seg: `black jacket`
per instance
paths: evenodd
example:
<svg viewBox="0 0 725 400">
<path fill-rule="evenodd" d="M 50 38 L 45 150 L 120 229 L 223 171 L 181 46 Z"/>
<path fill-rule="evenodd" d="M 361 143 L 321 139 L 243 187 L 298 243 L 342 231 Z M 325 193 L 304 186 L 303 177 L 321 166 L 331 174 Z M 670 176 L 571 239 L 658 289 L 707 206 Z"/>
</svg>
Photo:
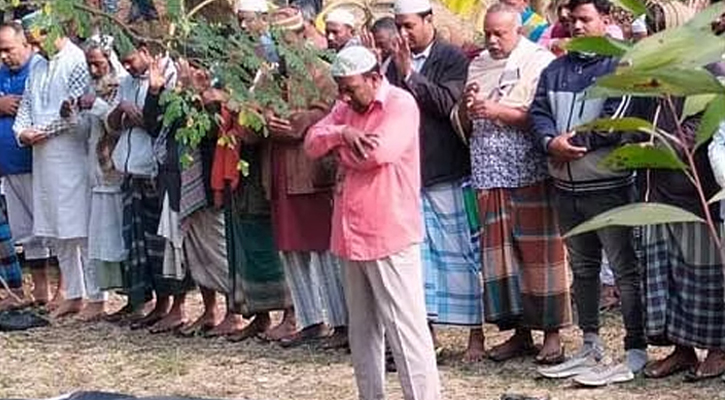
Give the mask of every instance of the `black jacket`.
<svg viewBox="0 0 725 400">
<path fill-rule="evenodd" d="M 639 182 L 641 195 L 649 193 L 648 201 L 668 204 L 682 208 L 704 218 L 704 212 L 698 196 L 697 189 L 682 171 L 667 169 L 648 169 L 641 172 Z M 677 135 L 677 120 L 681 118 L 684 106 L 684 98 L 673 98 L 676 117 L 663 99 L 640 97 L 634 97 L 631 101 L 627 115 L 651 121 L 655 121 L 655 115 L 658 115 L 657 127 L 667 132 Z M 709 140 L 695 151 L 694 159 L 704 193 L 708 199 L 715 195 L 720 189 L 714 176 L 708 155 Z M 687 118 L 681 124 L 683 133 L 689 145 L 694 145 L 696 132 L 701 120 L 701 113 Z M 711 215 L 715 221 L 721 221 L 720 210 L 720 202 L 715 202 L 709 206 Z M 629 134 L 635 141 L 642 142 L 650 139 L 648 134 Z M 682 161 L 686 162 L 685 155 L 679 154 Z"/>
<path fill-rule="evenodd" d="M 180 145 L 176 137 L 176 131 L 182 127 L 184 119 L 178 118 L 169 125 L 168 137 L 165 143 L 166 151 L 166 158 L 163 164 L 159 164 L 157 179 L 159 193 L 162 197 L 166 193 L 169 197 L 170 208 L 175 212 L 180 212 L 181 188 L 181 174 L 182 170 L 180 156 Z M 165 109 L 160 102 L 160 96 L 148 91 L 142 112 L 145 124 L 150 135 L 155 139 L 160 135 L 163 128 L 163 116 Z M 213 196 L 211 188 L 211 172 L 213 156 L 216 145 L 215 135 L 211 133 L 202 139 L 198 146 L 200 153 L 203 171 L 206 202 L 209 205 L 213 204 Z"/>
<path fill-rule="evenodd" d="M 393 64 L 389 67 L 386 75 L 391 84 L 407 90 L 416 98 L 421 114 L 420 136 L 422 183 L 424 187 L 439 183 L 449 182 L 470 175 L 470 156 L 467 148 L 455 132 L 450 119 L 450 113 L 462 94 L 467 74 L 468 60 L 461 50 L 451 45 L 436 39 L 420 73 L 413 72 L 407 81 L 398 72 Z"/>
</svg>

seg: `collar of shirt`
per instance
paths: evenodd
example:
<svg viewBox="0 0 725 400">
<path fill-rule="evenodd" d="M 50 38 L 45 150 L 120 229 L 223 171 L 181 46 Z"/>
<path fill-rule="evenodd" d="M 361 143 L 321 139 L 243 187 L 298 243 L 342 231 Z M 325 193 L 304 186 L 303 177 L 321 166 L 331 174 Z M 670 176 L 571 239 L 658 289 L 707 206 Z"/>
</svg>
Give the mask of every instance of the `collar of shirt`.
<svg viewBox="0 0 725 400">
<path fill-rule="evenodd" d="M 426 49 L 419 53 L 415 54 L 411 54 L 412 62 L 412 66 L 415 72 L 420 72 L 425 62 L 429 57 L 433 46 L 436 40 L 433 40 L 426 48 Z"/>
<path fill-rule="evenodd" d="M 374 103 L 380 104 L 381 107 L 384 107 L 387 100 L 390 89 L 390 84 L 385 77 L 383 77 L 380 86 L 377 91 L 375 96 Z"/>
</svg>

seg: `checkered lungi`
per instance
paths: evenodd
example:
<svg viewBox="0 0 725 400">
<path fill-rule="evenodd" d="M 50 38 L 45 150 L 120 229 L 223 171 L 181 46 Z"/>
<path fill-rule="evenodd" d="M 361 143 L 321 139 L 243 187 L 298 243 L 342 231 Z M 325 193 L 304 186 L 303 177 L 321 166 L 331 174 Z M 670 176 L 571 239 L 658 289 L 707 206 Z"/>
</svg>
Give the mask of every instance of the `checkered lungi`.
<svg viewBox="0 0 725 400">
<path fill-rule="evenodd" d="M 643 283 L 646 312 L 646 333 L 650 342 L 656 345 L 665 345 L 676 344 L 701 348 L 716 348 L 725 349 L 725 283 L 722 264 L 717 246 L 710 236 L 707 225 L 698 223 L 674 223 L 661 225 L 647 226 L 644 231 L 646 264 Z"/>
<path fill-rule="evenodd" d="M 0 198 L 0 276 L 11 289 L 17 289 L 22 287 L 22 272 L 12 238 L 9 225 L 6 218 L 4 201 Z"/>
<path fill-rule="evenodd" d="M 465 182 L 458 181 L 431 186 L 422 190 L 422 196 L 425 227 L 425 237 L 421 248 L 424 271 L 426 308 L 429 320 L 435 323 L 463 326 L 480 326 L 483 318 L 482 292 L 480 281 L 480 268 L 478 242 L 472 239 L 475 234 L 469 221 L 463 186 Z"/>
<path fill-rule="evenodd" d="M 540 330 L 556 329 L 569 325 L 571 321 L 570 287 L 563 241 L 560 234 L 549 182 L 540 182 L 529 186 L 518 188 L 479 190 L 479 210 L 481 221 L 482 270 L 484 291 L 484 311 L 487 322 L 497 324 L 502 331 L 519 327 Z"/>
</svg>

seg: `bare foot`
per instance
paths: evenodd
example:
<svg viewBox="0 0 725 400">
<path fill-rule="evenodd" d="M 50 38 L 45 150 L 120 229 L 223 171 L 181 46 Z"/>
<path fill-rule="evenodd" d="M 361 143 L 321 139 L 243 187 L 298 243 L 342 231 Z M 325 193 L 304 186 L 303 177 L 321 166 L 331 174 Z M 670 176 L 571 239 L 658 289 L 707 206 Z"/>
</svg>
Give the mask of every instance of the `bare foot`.
<svg viewBox="0 0 725 400">
<path fill-rule="evenodd" d="M 53 311 L 60 307 L 60 306 L 64 301 L 65 303 L 65 295 L 63 291 L 59 289 L 58 289 L 55 294 L 51 301 L 47 303 L 47 309 L 52 312 Z"/>
<path fill-rule="evenodd" d="M 205 310 L 203 314 L 196 320 L 189 325 L 179 330 L 178 333 L 182 336 L 190 337 L 200 333 L 205 333 L 210 331 L 221 323 L 222 323 L 222 317 L 216 307 L 215 307 L 210 310 Z"/>
<path fill-rule="evenodd" d="M 296 332 L 296 321 L 294 317 L 285 312 L 285 316 L 281 322 L 276 326 L 268 329 L 264 331 L 262 338 L 269 341 L 279 341 L 283 339 L 288 339 L 294 336 Z"/>
<path fill-rule="evenodd" d="M 22 288 L 17 290 L 13 290 L 9 293 L 7 297 L 0 301 L 0 312 L 5 311 L 18 309 L 26 306 L 31 302 L 26 297 Z"/>
<path fill-rule="evenodd" d="M 532 356 L 536 354 L 537 350 L 533 343 L 533 340 L 529 331 L 519 331 L 517 330 L 515 334 L 505 342 L 492 348 L 488 353 L 488 357 L 493 360 L 499 362 L 505 361 L 514 358 L 525 356 Z"/>
<path fill-rule="evenodd" d="M 477 363 L 482 361 L 485 357 L 484 335 L 482 329 L 479 328 L 475 329 L 471 329 L 469 335 L 468 346 L 464 355 L 463 360 L 464 363 Z"/>
<path fill-rule="evenodd" d="M 227 336 L 227 339 L 232 342 L 240 342 L 264 332 L 268 330 L 271 324 L 271 320 L 268 313 L 264 313 L 255 315 L 251 323 L 250 323 L 240 331 L 234 334 Z"/>
<path fill-rule="evenodd" d="M 545 332 L 544 342 L 541 349 L 536 357 L 535 361 L 540 364 L 548 365 L 561 364 L 564 360 L 564 350 L 562 347 L 560 336 L 558 331 Z"/>
<path fill-rule="evenodd" d="M 96 302 L 91 302 L 87 303 L 84 309 L 78 314 L 77 319 L 83 322 L 96 322 L 102 320 L 106 315 L 106 303 L 103 301 Z"/>
<path fill-rule="evenodd" d="M 185 313 L 182 309 L 174 309 L 166 315 L 150 328 L 149 332 L 153 334 L 171 332 L 180 328 L 181 328 L 188 323 L 188 320 Z"/>
<path fill-rule="evenodd" d="M 242 315 L 236 314 L 229 312 L 221 323 L 217 325 L 207 333 L 206 337 L 216 337 L 234 335 L 240 333 L 244 329 L 247 324 Z"/>
<path fill-rule="evenodd" d="M 70 300 L 65 300 L 61 303 L 58 306 L 50 315 L 50 318 L 57 319 L 79 313 L 83 308 L 83 299 L 72 299 Z"/>
</svg>

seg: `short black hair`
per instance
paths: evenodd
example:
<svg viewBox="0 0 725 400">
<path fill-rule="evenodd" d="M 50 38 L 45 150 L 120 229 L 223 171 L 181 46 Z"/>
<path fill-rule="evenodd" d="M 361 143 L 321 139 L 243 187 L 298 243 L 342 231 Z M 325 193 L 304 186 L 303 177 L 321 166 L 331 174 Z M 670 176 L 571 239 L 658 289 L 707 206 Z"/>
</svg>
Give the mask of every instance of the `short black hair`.
<svg viewBox="0 0 725 400">
<path fill-rule="evenodd" d="M 433 13 L 432 9 L 426 11 L 417 13 L 417 15 L 424 19 L 429 16 L 432 16 L 433 14 Z"/>
<path fill-rule="evenodd" d="M 396 23 L 394 18 L 387 16 L 379 19 L 375 21 L 370 30 L 373 33 L 383 30 L 385 30 L 393 32 L 397 32 L 398 30 Z"/>
<path fill-rule="evenodd" d="M 608 0 L 570 0 L 568 4 L 568 8 L 572 11 L 581 5 L 592 4 L 598 12 L 602 15 L 610 15 L 612 8 L 612 3 Z"/>
</svg>

